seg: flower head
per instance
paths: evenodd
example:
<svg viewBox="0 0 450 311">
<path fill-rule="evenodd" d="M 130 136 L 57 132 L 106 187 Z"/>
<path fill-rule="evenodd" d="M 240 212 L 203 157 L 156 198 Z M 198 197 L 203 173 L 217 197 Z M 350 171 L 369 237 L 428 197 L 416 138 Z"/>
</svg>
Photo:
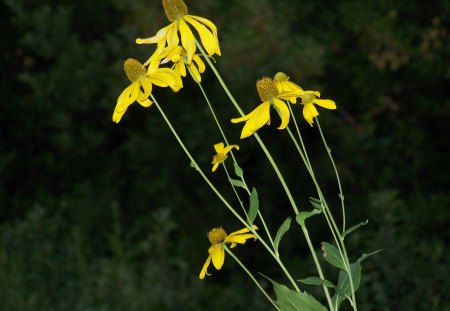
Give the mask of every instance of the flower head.
<svg viewBox="0 0 450 311">
<path fill-rule="evenodd" d="M 220 143 L 216 144 L 215 143 L 214 148 L 217 154 L 213 156 L 212 165 L 213 163 L 212 172 L 216 170 L 219 164 L 224 162 L 227 158 L 228 157 L 227 153 L 229 153 L 235 147 L 238 151 L 240 146 L 236 145 L 231 145 L 224 147 L 224 143 Z"/>
<path fill-rule="evenodd" d="M 167 46 L 170 50 L 178 46 L 180 40 L 178 36 L 179 31 L 182 45 L 186 51 L 188 64 L 190 64 L 196 51 L 196 47 L 195 38 L 190 26 L 194 27 L 200 36 L 200 40 L 207 53 L 210 57 L 215 54 L 221 55 L 216 26 L 210 20 L 194 15 L 188 15 L 188 9 L 185 3 L 181 0 L 163 0 L 163 6 L 167 17 L 171 24 L 161 29 L 152 37 L 144 39 L 139 38 L 135 40 L 137 44 L 157 44 L 157 48 L 154 54 L 148 62 L 154 61 L 163 50 Z"/>
<path fill-rule="evenodd" d="M 186 75 L 186 71 L 188 70 L 193 79 L 198 83 L 202 82 L 200 74 L 205 71 L 205 65 L 199 54 L 194 54 L 192 63 L 188 63 L 187 56 L 186 52 L 182 46 L 178 46 L 169 52 L 168 51 L 167 56 L 163 55 L 167 53 L 162 54 L 163 58 L 161 64 L 167 63 L 168 61 L 174 62 L 172 68 L 183 77 L 187 76 Z"/>
<path fill-rule="evenodd" d="M 163 87 L 171 87 L 174 91 L 178 91 L 182 86 L 182 82 L 180 77 L 176 72 L 171 69 L 165 68 L 156 68 L 149 72 L 139 61 L 129 58 L 124 63 L 124 70 L 131 83 L 121 94 L 118 98 L 116 106 L 113 115 L 113 121 L 117 123 L 119 122 L 129 106 L 136 101 L 144 107 L 148 107 L 153 103 L 147 98 L 150 96 L 152 89 L 152 84 Z"/>
<path fill-rule="evenodd" d="M 317 110 L 314 105 L 315 104 L 327 109 L 336 109 L 336 103 L 332 100 L 324 99 L 320 99 L 320 92 L 316 91 L 304 91 L 300 96 L 301 101 L 304 106 L 303 109 L 303 115 L 306 121 L 312 126 L 314 121 L 313 118 L 318 116 L 319 114 Z"/>
<path fill-rule="evenodd" d="M 199 275 L 199 279 L 204 279 L 205 275 L 210 275 L 207 271 L 211 261 L 216 269 L 219 270 L 222 268 L 224 262 L 225 254 L 224 250 L 223 245 L 230 244 L 230 248 L 234 248 L 238 244 L 245 244 L 247 239 L 251 238 L 256 239 L 256 236 L 250 232 L 249 228 L 245 228 L 234 232 L 228 235 L 222 227 L 218 227 L 209 231 L 207 235 L 211 245 L 208 250 L 209 255 Z M 253 229 L 257 230 L 256 225 L 253 225 Z"/>
<path fill-rule="evenodd" d="M 262 103 L 251 112 L 243 117 L 231 119 L 231 123 L 236 123 L 246 121 L 246 122 L 241 133 L 241 139 L 251 136 L 259 129 L 266 124 L 270 124 L 270 107 L 274 106 L 280 115 L 281 119 L 281 124 L 278 129 L 285 129 L 289 122 L 290 114 L 288 107 L 281 99 L 286 99 L 279 91 L 274 81 L 271 78 L 265 77 L 257 81 L 257 89 L 261 99 Z"/>
<path fill-rule="evenodd" d="M 278 72 L 274 77 L 274 81 L 278 90 L 280 94 L 286 93 L 303 92 L 302 88 L 296 84 L 290 81 L 289 82 L 289 78 L 285 73 L 281 72 Z M 292 96 L 287 95 L 285 99 L 289 100 L 291 103 L 295 104 L 297 99 L 297 96 L 291 95 Z"/>
</svg>

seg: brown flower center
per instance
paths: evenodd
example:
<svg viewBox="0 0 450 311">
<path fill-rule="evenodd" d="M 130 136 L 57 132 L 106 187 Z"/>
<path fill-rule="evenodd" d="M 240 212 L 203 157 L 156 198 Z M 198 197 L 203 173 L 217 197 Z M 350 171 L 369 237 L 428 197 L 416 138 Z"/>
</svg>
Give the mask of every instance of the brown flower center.
<svg viewBox="0 0 450 311">
<path fill-rule="evenodd" d="M 167 17 L 169 21 L 173 22 L 173 21 L 181 19 L 184 16 L 188 14 L 188 9 L 186 5 L 183 0 L 163 0 L 162 3 Z"/>
<path fill-rule="evenodd" d="M 146 74 L 146 70 L 144 66 L 138 61 L 134 59 L 130 58 L 124 62 L 124 70 L 128 78 L 131 82 L 135 82 L 140 77 Z"/>
<path fill-rule="evenodd" d="M 263 102 L 269 101 L 277 97 L 279 93 L 277 88 L 274 82 L 271 78 L 267 77 L 264 77 L 259 80 L 256 82 L 257 90 L 262 101 Z"/>
<path fill-rule="evenodd" d="M 225 231 L 222 227 L 217 227 L 208 232 L 207 235 L 209 240 L 212 245 L 216 245 L 221 243 L 226 239 L 227 235 Z"/>
</svg>

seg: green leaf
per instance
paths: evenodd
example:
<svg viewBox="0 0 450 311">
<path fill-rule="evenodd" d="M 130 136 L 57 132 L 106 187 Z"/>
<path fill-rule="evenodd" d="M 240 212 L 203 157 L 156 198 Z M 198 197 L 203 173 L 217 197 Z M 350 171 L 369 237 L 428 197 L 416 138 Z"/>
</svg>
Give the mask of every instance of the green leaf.
<svg viewBox="0 0 450 311">
<path fill-rule="evenodd" d="M 324 285 L 331 288 L 335 288 L 336 286 L 331 282 L 327 280 L 324 280 L 318 277 L 308 277 L 297 281 L 309 285 Z"/>
<path fill-rule="evenodd" d="M 249 210 L 247 216 L 247 220 L 250 225 L 253 225 L 254 219 L 256 218 L 258 210 L 259 210 L 259 201 L 257 192 L 255 188 L 253 188 L 250 197 L 250 205 Z"/>
<path fill-rule="evenodd" d="M 296 219 L 297 223 L 301 226 L 305 226 L 305 220 L 308 218 L 321 213 L 322 211 L 318 209 L 315 209 L 309 212 L 299 212 L 301 213 L 297 214 Z"/>
<path fill-rule="evenodd" d="M 275 302 L 281 311 L 327 311 L 327 308 L 324 306 L 312 296 L 305 292 L 298 292 L 290 289 L 286 286 L 278 283 L 268 278 L 272 282 L 277 299 Z"/>
<path fill-rule="evenodd" d="M 234 167 L 235 173 L 237 176 L 242 178 L 243 176 L 243 172 L 242 168 L 237 165 L 237 163 L 234 163 Z"/>
<path fill-rule="evenodd" d="M 368 221 L 368 219 L 365 220 L 367 221 L 361 222 L 358 224 L 353 226 L 346 230 L 343 234 L 343 238 L 345 238 L 345 236 L 362 226 L 367 225 Z"/>
<path fill-rule="evenodd" d="M 377 250 L 373 252 L 366 254 L 367 253 L 363 253 L 359 259 L 356 261 L 360 263 L 369 257 L 378 253 L 384 250 L 382 249 L 378 249 L 380 250 Z"/>
<path fill-rule="evenodd" d="M 330 244 L 326 242 L 322 242 L 323 257 L 327 262 L 336 267 L 345 271 L 346 269 L 344 262 L 337 248 Z"/>
<path fill-rule="evenodd" d="M 315 209 L 322 210 L 323 208 L 322 209 L 322 204 L 321 200 L 313 197 L 309 197 L 309 200 L 311 204 Z"/>
<path fill-rule="evenodd" d="M 349 279 L 347 272 L 340 270 L 339 275 L 338 284 L 336 288 L 336 293 L 332 299 L 333 303 L 338 309 L 341 303 L 346 299 L 350 299 L 351 295 L 351 287 Z M 358 289 L 360 284 L 361 274 L 361 266 L 359 262 L 357 262 L 350 264 L 350 268 L 352 277 L 353 284 L 355 292 L 355 294 Z"/>
<path fill-rule="evenodd" d="M 291 222 L 291 218 L 289 216 L 283 223 L 278 230 L 274 240 L 274 249 L 276 254 L 278 254 L 278 250 L 279 244 L 284 234 L 289 230 Z"/>
<path fill-rule="evenodd" d="M 236 180 L 236 179 L 229 178 L 230 183 L 235 186 L 243 188 L 245 188 L 245 187 L 244 183 L 240 180 Z"/>
</svg>

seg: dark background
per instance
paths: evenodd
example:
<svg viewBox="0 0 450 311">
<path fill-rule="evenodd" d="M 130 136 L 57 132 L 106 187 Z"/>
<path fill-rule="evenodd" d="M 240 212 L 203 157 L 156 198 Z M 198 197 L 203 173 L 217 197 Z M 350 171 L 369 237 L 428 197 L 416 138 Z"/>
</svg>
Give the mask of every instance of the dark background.
<svg viewBox="0 0 450 311">
<path fill-rule="evenodd" d="M 193 170 L 154 106 L 148 109 L 133 104 L 118 126 L 110 120 L 118 96 L 128 83 L 121 66 L 128 56 L 145 62 L 153 47 L 135 45 L 136 37 L 149 37 L 168 24 L 160 1 L 130 0 L 67 1 L 3 0 L 0 5 L 1 60 L 0 116 L 0 310 L 269 310 L 270 306 L 233 261 L 228 257 L 223 268 L 201 282 L 197 276 L 207 255 L 208 242 L 204 234 L 213 227 L 223 225 L 229 232 L 242 228 Z M 217 65 L 228 85 L 247 113 L 259 103 L 254 81 L 282 70 L 306 89 L 319 89 L 324 97 L 336 100 L 338 111 L 320 110 L 320 119 L 343 180 L 349 225 L 368 219 L 368 224 L 346 240 L 352 261 L 362 253 L 382 248 L 383 252 L 364 262 L 361 288 L 357 295 L 360 310 L 449 310 L 448 248 L 445 241 L 449 236 L 448 138 L 450 117 L 449 84 L 449 31 L 450 1 L 411 1 L 369 0 L 321 1 L 305 0 L 188 1 L 191 14 L 207 17 L 218 26 L 223 57 L 216 57 Z M 188 80 L 180 93 L 155 88 L 154 93 L 202 167 L 228 198 L 233 199 L 222 169 L 209 174 L 213 144 L 221 140 L 197 86 Z M 237 114 L 208 68 L 203 83 L 227 129 L 232 142 L 242 145 L 238 157 L 250 184 L 259 189 L 261 205 L 273 232 L 292 212 L 268 162 L 253 139 L 238 141 L 241 126 L 226 123 Z M 279 120 L 275 115 L 270 126 L 259 131 L 277 160 L 302 209 L 310 209 L 306 199 L 315 192 L 285 133 L 276 131 Z M 310 128 L 301 117 L 300 107 L 295 107 L 315 170 L 338 218 L 340 213 L 335 179 L 316 127 Z M 281 243 L 282 258 L 298 280 L 314 274 L 314 267 L 298 226 L 293 226 Z M 236 249 L 236 253 L 251 269 L 288 283 L 257 242 Z M 308 222 L 315 245 L 331 239 L 320 216 Z M 327 278 L 336 281 L 336 271 L 326 269 Z M 303 287 L 323 300 L 317 288 Z"/>
</svg>

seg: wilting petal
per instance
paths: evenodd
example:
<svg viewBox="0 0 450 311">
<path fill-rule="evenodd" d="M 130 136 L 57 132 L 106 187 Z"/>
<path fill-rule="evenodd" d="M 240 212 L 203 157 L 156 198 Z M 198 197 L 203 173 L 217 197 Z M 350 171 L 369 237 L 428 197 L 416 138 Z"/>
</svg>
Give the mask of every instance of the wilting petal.
<svg viewBox="0 0 450 311">
<path fill-rule="evenodd" d="M 224 261 L 225 256 L 225 252 L 222 246 L 219 244 L 211 254 L 213 264 L 216 269 L 219 270 L 222 268 Z"/>
<path fill-rule="evenodd" d="M 315 99 L 314 98 L 313 103 L 318 105 L 324 108 L 331 109 L 336 109 L 336 105 L 334 101 L 333 100 L 321 99 Z"/>
<path fill-rule="evenodd" d="M 192 59 L 193 56 L 196 50 L 195 39 L 195 38 L 191 30 L 184 20 L 180 19 L 182 20 L 179 20 L 179 28 L 181 36 L 181 39 L 182 45 L 186 51 L 188 59 L 187 63 L 191 63 Z"/>
<path fill-rule="evenodd" d="M 282 121 L 280 127 L 279 125 L 278 129 L 284 129 L 288 125 L 290 117 L 290 112 L 287 106 L 284 102 L 280 100 L 275 98 L 273 101 L 274 106 L 276 107 L 280 115 Z"/>
<path fill-rule="evenodd" d="M 209 56 L 211 56 L 216 53 L 217 50 L 219 50 L 217 37 L 216 39 L 209 29 L 194 19 L 193 19 L 188 16 L 184 16 L 185 20 L 191 24 L 197 31 L 199 33 L 202 44 L 204 47 Z"/>
<path fill-rule="evenodd" d="M 205 275 L 210 275 L 207 271 L 208 268 L 211 261 L 212 257 L 213 256 L 209 255 L 205 263 L 202 268 L 201 273 L 200 271 L 199 277 L 200 279 L 204 279 Z"/>
<path fill-rule="evenodd" d="M 152 83 L 150 79 L 146 76 L 143 76 L 138 79 L 138 80 L 140 84 L 141 84 L 144 91 L 143 94 L 142 92 L 143 97 L 148 98 L 152 90 Z"/>
<path fill-rule="evenodd" d="M 318 111 L 312 103 L 307 103 L 309 104 L 305 104 L 303 110 L 303 115 L 306 121 L 312 126 L 313 126 L 313 118 L 319 115 Z"/>
</svg>

